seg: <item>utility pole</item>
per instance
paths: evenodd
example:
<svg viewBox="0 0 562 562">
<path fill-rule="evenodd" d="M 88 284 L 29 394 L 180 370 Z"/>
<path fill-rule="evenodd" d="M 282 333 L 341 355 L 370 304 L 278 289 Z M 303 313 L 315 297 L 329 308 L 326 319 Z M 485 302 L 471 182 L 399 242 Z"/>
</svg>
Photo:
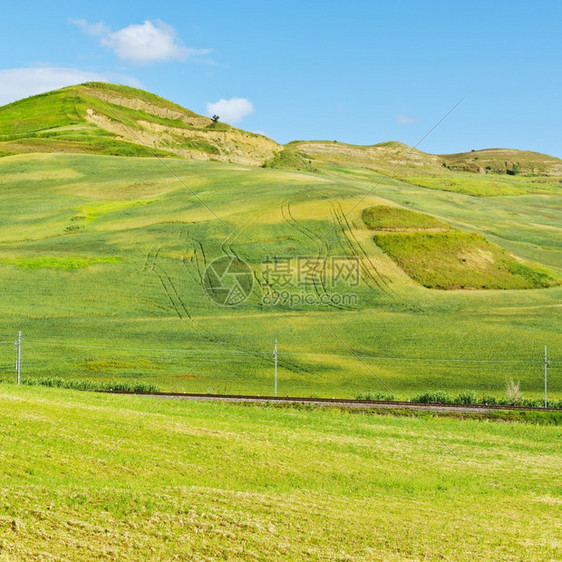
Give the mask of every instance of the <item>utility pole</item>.
<svg viewBox="0 0 562 562">
<path fill-rule="evenodd" d="M 547 397 L 547 378 L 548 364 L 547 351 L 547 347 L 545 344 L 544 361 L 544 406 L 546 409 L 548 404 Z"/>
<path fill-rule="evenodd" d="M 17 351 L 16 367 L 17 373 L 17 384 L 20 385 L 21 381 L 21 356 L 22 336 L 22 332 L 20 331 L 19 330 L 18 339 L 16 343 Z"/>
<path fill-rule="evenodd" d="M 274 396 L 277 397 L 277 381 L 278 361 L 278 360 L 277 339 L 275 339 L 275 345 L 273 355 L 274 355 L 275 371 L 275 389 Z"/>
</svg>

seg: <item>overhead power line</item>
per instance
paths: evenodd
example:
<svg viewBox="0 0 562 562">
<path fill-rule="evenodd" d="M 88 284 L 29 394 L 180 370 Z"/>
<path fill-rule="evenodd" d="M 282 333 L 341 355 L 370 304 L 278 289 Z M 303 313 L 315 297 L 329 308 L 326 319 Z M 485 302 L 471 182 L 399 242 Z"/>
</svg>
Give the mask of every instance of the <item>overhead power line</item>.
<svg viewBox="0 0 562 562">
<path fill-rule="evenodd" d="M 358 356 L 365 360 L 418 362 L 451 363 L 459 363 L 526 364 L 543 363 L 544 359 L 540 357 L 528 359 L 497 359 L 445 357 L 418 357 L 363 355 L 340 354 L 321 352 L 321 353 L 285 351 L 284 356 L 303 357 L 331 357 L 347 359 L 357 359 Z M 124 347 L 101 345 L 89 345 L 66 342 L 61 342 L 26 340 L 26 344 L 31 345 L 88 349 L 99 349 L 136 352 L 159 353 L 198 354 L 229 355 L 251 355 L 262 354 L 266 356 L 270 355 L 270 351 L 251 350 L 253 351 L 219 349 L 210 351 L 205 349 L 155 348 Z M 550 363 L 556 363 L 551 358 Z M 0 342 L 1 343 L 12 343 L 10 342 Z"/>
</svg>

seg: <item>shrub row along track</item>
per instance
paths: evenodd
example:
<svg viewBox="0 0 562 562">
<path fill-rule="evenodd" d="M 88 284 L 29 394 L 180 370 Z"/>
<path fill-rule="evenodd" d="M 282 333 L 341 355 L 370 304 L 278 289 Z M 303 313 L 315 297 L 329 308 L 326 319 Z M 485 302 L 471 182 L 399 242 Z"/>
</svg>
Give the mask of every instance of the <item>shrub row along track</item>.
<svg viewBox="0 0 562 562">
<path fill-rule="evenodd" d="M 380 409 L 391 409 L 462 413 L 485 413 L 493 411 L 561 411 L 560 409 L 554 408 L 495 405 L 456 404 L 411 402 L 407 401 L 389 401 L 317 398 L 283 397 L 240 395 L 230 395 L 183 393 L 139 393 L 123 391 L 99 390 L 99 392 L 140 396 L 164 399 L 172 399 L 198 401 L 208 401 L 267 404 L 294 405 L 305 405 L 327 407 L 337 407 L 349 409 L 363 409 L 367 410 Z"/>
</svg>

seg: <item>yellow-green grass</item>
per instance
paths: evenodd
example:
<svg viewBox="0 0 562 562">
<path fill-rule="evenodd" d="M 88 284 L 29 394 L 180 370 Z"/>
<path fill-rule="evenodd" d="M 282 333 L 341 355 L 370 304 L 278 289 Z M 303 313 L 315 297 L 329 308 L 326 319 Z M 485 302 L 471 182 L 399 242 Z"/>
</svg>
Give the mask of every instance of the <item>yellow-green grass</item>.
<svg viewBox="0 0 562 562">
<path fill-rule="evenodd" d="M 551 286 L 557 283 L 556 277 L 543 268 L 522 263 L 496 245 L 488 242 L 480 235 L 459 232 L 448 224 L 432 216 L 402 208 L 378 205 L 366 208 L 362 213 L 362 219 L 369 229 L 380 231 L 374 238 L 375 242 L 403 268 L 407 274 L 425 287 L 437 289 L 526 289 Z"/>
<path fill-rule="evenodd" d="M 122 260 L 119 256 L 97 257 L 84 257 L 78 256 L 72 257 L 67 256 L 63 257 L 31 257 L 9 258 L 0 258 L 0 264 L 12 264 L 21 268 L 32 269 L 41 269 L 45 268 L 52 269 L 65 269 L 69 270 L 73 269 L 84 268 L 94 264 L 107 263 L 117 263 Z"/>
<path fill-rule="evenodd" d="M 57 377 L 156 384 L 163 389 L 260 394 L 273 392 L 273 340 L 279 339 L 279 394 L 355 397 L 364 392 L 393 392 L 403 398 L 426 391 L 443 390 L 455 395 L 463 389 L 503 396 L 507 379 L 519 380 L 524 397 L 539 398 L 543 391 L 544 345 L 550 350 L 549 393 L 554 400 L 562 394 L 560 321 L 562 289 L 455 291 L 429 291 L 413 281 L 376 245 L 361 218 L 361 210 L 376 205 L 396 205 L 431 215 L 464 232 L 477 232 L 510 252 L 549 267 L 559 276 L 561 237 L 554 226 L 561 213 L 559 200 L 552 195 L 477 199 L 388 180 L 374 187 L 368 179 L 343 174 L 298 172 L 169 159 L 165 165 L 154 159 L 104 157 L 88 155 L 20 155 L 0 159 L 0 307 L 0 378 L 14 378 L 14 340 L 19 330 L 24 332 L 22 377 Z M 364 269 L 358 287 L 341 282 L 325 288 L 330 293 L 356 295 L 356 304 L 342 307 L 301 303 L 266 307 L 261 300 L 270 292 L 261 275 L 264 258 L 275 255 L 289 258 L 327 256 L 359 257 Z M 199 277 L 206 263 L 226 252 L 235 252 L 257 272 L 252 296 L 238 309 L 222 308 L 208 299 Z M 22 268 L 12 260 L 71 263 L 76 259 L 116 260 L 77 268 Z M 316 295 L 315 287 L 291 285 L 290 293 Z M 338 206 L 349 215 L 349 225 L 339 222 Z"/>
<path fill-rule="evenodd" d="M 528 193 L 546 194 L 551 193 L 560 195 L 562 191 L 562 178 L 558 177 L 510 176 L 504 176 L 493 174 L 480 174 L 465 172 L 445 171 L 439 174 L 431 173 L 424 175 L 413 175 L 409 172 L 399 171 L 394 175 L 398 178 L 413 184 L 428 188 L 461 193 L 481 197 L 522 195 Z"/>
<path fill-rule="evenodd" d="M 444 222 L 429 215 L 398 207 L 384 206 L 367 207 L 362 213 L 362 218 L 369 229 L 376 230 L 391 231 L 414 230 L 455 230 L 451 226 Z"/>
<path fill-rule="evenodd" d="M 463 154 L 441 155 L 428 154 L 398 142 L 388 142 L 370 146 L 360 146 L 332 141 L 301 141 L 288 144 L 285 150 L 302 153 L 311 160 L 313 165 L 327 172 L 356 176 L 376 182 L 383 176 L 426 188 L 470 195 L 480 197 L 513 196 L 533 193 L 540 194 L 560 194 L 562 190 L 562 160 L 543 154 L 517 150 L 497 149 L 478 151 Z"/>
<path fill-rule="evenodd" d="M 555 560 L 560 550 L 559 426 L 355 414 L 333 410 L 299 410 L 176 401 L 157 402 L 150 398 L 111 396 L 73 391 L 0 385 L 1 470 L 3 482 L 0 494 L 0 556 L 9 560 L 86 558 L 151 560 L 172 558 L 223 559 L 470 560 Z"/>
<path fill-rule="evenodd" d="M 385 198 L 411 210 L 420 211 L 445 220 L 449 224 L 465 231 L 477 232 L 518 256 L 554 267 L 558 272 L 562 272 L 562 259 L 560 255 L 562 248 L 562 199 L 559 192 L 553 191 L 548 194 L 532 194 L 519 191 L 517 195 L 507 196 L 491 196 L 484 199 L 460 192 L 453 193 L 438 189 L 427 189 L 364 169 L 353 168 L 353 178 L 337 170 L 331 175 L 344 185 L 353 185 L 379 197 L 378 205 Z"/>
<path fill-rule="evenodd" d="M 20 140 L 0 141 L 0 145 L 3 149 L 5 155 L 37 152 L 41 153 L 78 154 L 97 154 L 127 157 L 153 157 L 168 158 L 176 155 L 161 149 L 143 146 L 138 144 L 107 138 L 86 137 L 82 140 L 78 140 L 70 136 L 55 139 L 27 137 Z"/>
<path fill-rule="evenodd" d="M 298 151 L 292 150 L 290 148 L 286 148 L 279 152 L 270 160 L 261 165 L 265 168 L 288 169 L 292 169 L 310 172 L 317 172 L 318 170 L 306 156 Z"/>
<path fill-rule="evenodd" d="M 403 232 L 399 233 L 382 233 L 374 235 L 374 241 L 404 269 L 408 275 L 424 286 L 433 289 L 527 289 L 553 286 L 559 282 L 548 270 L 522 263 L 496 245 L 488 242 L 480 235 L 472 233 L 450 232 L 429 233 L 423 232 Z"/>
<path fill-rule="evenodd" d="M 166 118 L 145 111 L 104 101 L 104 95 L 113 94 L 133 101 L 138 105 L 139 101 L 151 104 L 163 110 L 194 116 L 194 113 L 155 95 L 138 89 L 118 85 L 99 83 L 88 83 L 81 85 L 68 87 L 63 89 L 34 96 L 0 107 L 0 138 L 4 140 L 16 139 L 22 136 L 39 133 L 46 138 L 53 136 L 77 135 L 71 125 L 84 125 L 87 109 L 95 109 L 130 126 L 137 128 L 136 120 L 140 119 L 176 127 L 187 127 L 186 123 L 177 118 Z M 92 126 L 93 131 L 88 131 L 88 139 L 91 134 L 101 136 L 115 136 Z"/>
</svg>

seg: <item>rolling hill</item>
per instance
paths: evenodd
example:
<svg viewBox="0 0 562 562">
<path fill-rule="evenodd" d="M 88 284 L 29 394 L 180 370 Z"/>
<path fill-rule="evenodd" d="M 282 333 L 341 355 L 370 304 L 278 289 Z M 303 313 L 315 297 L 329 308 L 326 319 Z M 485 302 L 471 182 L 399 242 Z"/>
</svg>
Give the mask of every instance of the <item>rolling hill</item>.
<svg viewBox="0 0 562 562">
<path fill-rule="evenodd" d="M 562 160 L 539 153 L 509 149 L 476 150 L 466 153 L 443 155 L 428 154 L 399 142 L 391 141 L 371 146 L 359 146 L 330 141 L 298 141 L 287 144 L 283 152 L 287 154 L 283 160 L 291 162 L 297 157 L 302 161 L 321 169 L 363 177 L 378 181 L 382 175 L 427 188 L 462 193 L 475 196 L 521 195 L 527 193 L 559 193 L 562 189 Z"/>
<path fill-rule="evenodd" d="M 0 379 L 13 377 L 13 336 L 21 329 L 25 337 L 24 376 L 149 382 L 166 389 L 264 394 L 272 392 L 272 341 L 280 341 L 279 392 L 285 394 L 353 397 L 363 392 L 390 391 L 405 397 L 425 390 L 475 391 L 502 395 L 508 378 L 520 381 L 524 394 L 541 396 L 544 345 L 551 355 L 552 396 L 561 395 L 561 339 L 556 329 L 562 294 L 562 207 L 556 158 L 511 151 L 517 170 L 464 171 L 479 154 L 432 156 L 395 142 L 361 148 L 334 142 L 296 142 L 282 147 L 267 138 L 212 121 L 144 91 L 105 84 L 84 84 L 29 98 L 0 108 L 0 259 Z M 237 306 L 225 307 L 217 296 L 224 287 L 209 286 L 210 273 L 237 276 L 227 268 L 232 263 L 245 262 L 251 275 L 236 287 Z M 492 152 L 481 159 L 495 167 Z"/>
<path fill-rule="evenodd" d="M 31 152 L 95 153 L 122 156 L 181 156 L 187 158 L 279 167 L 315 169 L 307 158 L 324 163 L 366 167 L 382 171 L 419 172 L 438 174 L 445 170 L 487 174 L 562 177 L 562 160 L 540 153 L 508 149 L 491 149 L 444 155 L 428 154 L 399 142 L 391 141 L 369 146 L 351 145 L 334 141 L 294 141 L 283 147 L 267 137 L 235 128 L 225 123 L 215 122 L 156 95 L 131 87 L 105 83 L 91 82 L 27 98 L 0 108 L 0 155 Z"/>
<path fill-rule="evenodd" d="M 295 152 L 299 152 L 326 163 L 350 165 L 354 164 L 384 170 L 410 168 L 413 173 L 420 170 L 436 172 L 442 172 L 442 168 L 452 170 L 484 174 L 509 175 L 514 176 L 520 174 L 534 176 L 562 176 L 562 160 L 555 157 L 535 152 L 507 149 L 495 149 L 475 150 L 464 153 L 441 155 L 428 154 L 397 141 L 389 141 L 370 146 L 351 145 L 334 141 L 295 141 L 288 144 L 287 148 Z"/>
<path fill-rule="evenodd" d="M 213 121 L 148 92 L 125 86 L 101 83 L 85 83 L 25 99 L 0 108 L 0 153 L 11 154 L 32 152 L 87 153 L 127 156 L 141 156 L 180 157 L 258 165 L 272 158 L 281 148 L 277 143 L 263 136 L 243 131 L 226 124 Z"/>
</svg>

